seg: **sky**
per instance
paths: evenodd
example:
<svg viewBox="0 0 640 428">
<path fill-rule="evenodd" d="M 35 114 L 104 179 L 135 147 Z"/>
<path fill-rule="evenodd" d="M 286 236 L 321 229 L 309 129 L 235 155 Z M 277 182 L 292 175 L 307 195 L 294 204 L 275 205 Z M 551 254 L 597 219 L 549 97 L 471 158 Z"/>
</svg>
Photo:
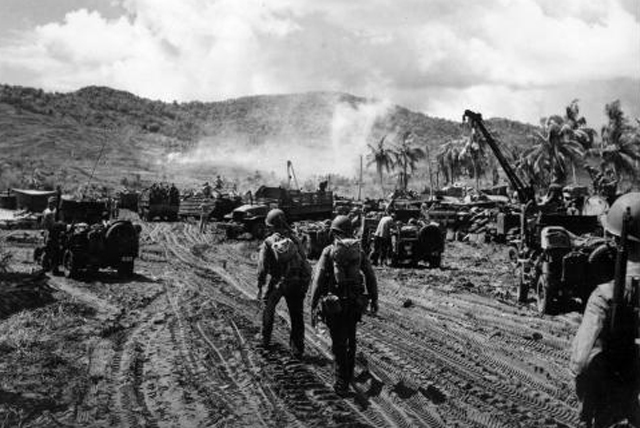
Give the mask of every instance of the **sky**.
<svg viewBox="0 0 640 428">
<path fill-rule="evenodd" d="M 72 91 L 88 85 L 105 85 L 144 97 L 169 101 L 216 101 L 248 95 L 322 91 L 337 91 L 379 99 L 433 116 L 459 120 L 465 108 L 477 109 L 486 117 L 502 117 L 537 124 L 541 117 L 562 113 L 571 100 L 578 98 L 581 112 L 594 127 L 604 123 L 604 105 L 618 98 L 629 117 L 640 117 L 640 0 L 209 0 L 0 0 L 0 83 L 30 86 L 56 91 Z"/>
</svg>

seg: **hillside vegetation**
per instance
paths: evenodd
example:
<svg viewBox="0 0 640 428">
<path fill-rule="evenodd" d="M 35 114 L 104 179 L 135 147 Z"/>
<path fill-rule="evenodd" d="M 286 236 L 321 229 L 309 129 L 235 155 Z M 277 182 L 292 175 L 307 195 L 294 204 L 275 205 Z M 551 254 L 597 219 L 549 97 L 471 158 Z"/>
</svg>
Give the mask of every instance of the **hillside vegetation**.
<svg viewBox="0 0 640 428">
<path fill-rule="evenodd" d="M 458 122 L 429 117 L 398 106 L 384 106 L 378 101 L 340 93 L 319 92 L 287 95 L 253 96 L 217 102 L 168 103 L 140 98 L 130 93 L 103 87 L 87 87 L 71 93 L 52 93 L 32 88 L 0 85 L 0 186 L 52 185 L 57 182 L 67 186 L 85 182 L 95 166 L 96 181 L 109 187 L 117 186 L 125 178 L 146 181 L 165 179 L 183 183 L 194 182 L 214 171 L 187 163 L 171 164 L 166 161 L 168 154 L 187 154 L 205 140 L 214 147 L 221 141 L 238 143 L 238 147 L 253 147 L 285 153 L 303 146 L 321 151 L 336 141 L 336 126 L 349 127 L 349 121 L 362 121 L 357 137 L 372 143 L 387 135 L 392 139 L 407 131 L 412 131 L 420 143 L 435 151 L 445 142 L 460 137 L 465 132 Z M 503 119 L 492 119 L 487 122 L 499 139 L 522 148 L 535 127 Z M 257 170 L 273 171 L 272 167 L 256 162 L 250 167 L 244 164 L 237 174 L 253 173 Z M 233 173 L 223 168 L 224 159 L 219 158 L 217 167 L 227 174 Z M 350 140 L 341 139 L 339 144 L 348 145 Z"/>
</svg>

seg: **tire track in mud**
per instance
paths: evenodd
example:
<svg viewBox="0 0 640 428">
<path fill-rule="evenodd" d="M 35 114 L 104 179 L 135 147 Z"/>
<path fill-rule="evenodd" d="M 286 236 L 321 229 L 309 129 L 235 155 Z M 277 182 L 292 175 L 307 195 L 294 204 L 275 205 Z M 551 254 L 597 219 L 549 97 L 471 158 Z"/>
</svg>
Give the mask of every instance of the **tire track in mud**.
<svg viewBox="0 0 640 428">
<path fill-rule="evenodd" d="M 566 356 L 562 349 L 563 339 L 550 338 L 543 341 L 527 339 L 517 322 L 519 315 L 516 310 L 508 311 L 506 319 L 499 304 L 487 305 L 489 313 L 480 313 L 479 309 L 485 309 L 481 299 L 472 296 L 464 306 L 476 309 L 478 319 L 467 320 L 463 314 L 456 316 L 439 307 L 426 307 L 425 319 L 409 329 L 404 323 L 407 315 L 393 312 L 395 316 L 385 322 L 378 320 L 366 323 L 360 328 L 363 346 L 369 351 L 369 371 L 382 386 L 368 408 L 358 412 L 363 421 L 375 425 L 416 426 L 469 426 L 488 427 L 511 426 L 575 426 L 577 422 L 572 389 L 548 381 L 550 376 L 562 372 L 562 363 Z M 259 323 L 255 319 L 259 311 L 250 291 L 253 280 L 252 264 L 236 245 L 223 244 L 223 254 L 217 254 L 233 267 L 233 275 L 219 265 L 219 261 L 201 254 L 213 242 L 187 226 L 183 230 L 163 232 L 162 240 L 173 249 L 173 256 L 185 264 L 194 283 L 199 283 L 198 288 L 221 307 L 228 306 L 226 317 L 233 321 L 238 343 L 256 334 Z M 281 401 L 300 411 L 305 411 L 306 400 L 290 398 L 283 389 L 277 390 L 277 384 L 293 382 L 296 378 L 284 378 L 276 370 L 265 376 L 273 385 L 273 395 Z M 315 354 L 325 357 L 328 343 L 307 326 L 307 338 Z M 553 370 L 531 372 L 530 364 L 517 357 L 524 351 L 546 365 L 553 364 Z M 330 384 L 332 376 L 329 370 L 313 367 L 313 377 L 326 387 Z M 265 360 L 270 354 L 255 354 L 250 345 L 248 352 L 256 363 L 272 367 L 277 362 Z M 444 403 L 435 404 L 432 395 L 434 391 L 445 391 L 449 396 Z M 400 290 L 384 298 L 394 304 L 402 297 Z M 501 332 L 489 337 L 494 343 L 487 344 L 487 325 Z M 541 320 L 540 324 L 558 328 L 554 320 Z M 369 334 L 367 324 L 374 324 L 376 333 Z M 287 344 L 287 338 L 279 333 L 278 342 Z M 249 327 L 243 325 L 238 319 L 250 320 Z M 282 347 L 279 351 L 285 361 L 286 349 Z M 245 367 L 253 367 L 244 356 Z M 205 247 L 194 252 L 197 245 Z M 477 328 L 477 322 L 482 322 L 482 328 Z M 209 261 L 217 264 L 208 266 Z"/>
<path fill-rule="evenodd" d="M 349 407 L 351 411 L 363 419 L 375 425 L 402 426 L 416 426 L 415 420 L 408 417 L 403 411 L 387 402 L 376 403 L 364 412 L 356 408 L 353 404 L 338 397 L 329 389 L 327 389 L 333 397 Z M 202 264 L 204 260 L 193 256 L 187 244 L 180 244 L 174 233 L 169 233 L 165 235 L 172 245 L 174 254 L 177 258 L 191 266 L 204 271 L 197 275 L 209 280 L 220 280 L 214 277 L 220 271 L 207 266 L 203 269 Z M 247 310 L 238 306 L 238 291 L 250 298 L 250 293 L 240 286 L 239 282 L 232 277 L 230 282 L 228 273 L 223 278 L 232 288 L 226 292 L 226 297 L 218 293 L 210 298 L 219 302 L 223 301 L 233 309 L 233 319 L 237 321 L 239 315 Z M 288 385 L 292 383 L 298 387 L 295 382 L 296 378 L 290 378 L 288 373 L 294 369 L 299 370 L 303 368 L 308 371 L 304 366 L 293 363 L 289 363 L 284 371 L 278 371 L 279 375 L 272 378 L 279 384 Z M 323 380 L 323 388 L 327 388 L 332 382 L 332 375 L 328 370 L 318 372 L 312 365 L 313 376 Z M 334 425 L 338 423 L 342 425 L 347 422 L 348 418 L 342 411 L 332 412 L 340 416 L 340 420 L 325 421 L 319 422 L 320 426 L 327 424 Z M 250 300 L 246 303 L 252 307 L 250 316 L 254 319 L 259 312 L 255 301 Z M 203 287 L 204 291 L 212 289 L 206 283 Z M 301 371 L 297 376 L 304 378 L 307 374 Z M 280 342 L 287 343 L 286 338 L 279 336 Z M 309 418 L 306 414 L 300 419 L 308 422 Z M 259 323 L 252 328 L 259 330 Z M 286 377 L 282 378 L 282 373 L 287 373 Z M 258 330 L 252 332 L 252 336 L 256 334 Z M 181 248 L 177 253 L 174 248 Z M 351 420 L 348 424 L 356 423 Z M 295 405 L 296 401 L 288 405 Z M 275 332 L 274 337 L 280 334 Z M 276 361 L 271 361 L 272 366 Z M 285 354 L 289 352 L 282 350 Z M 320 393 L 320 397 L 325 395 Z M 300 395 L 297 400 L 301 400 Z M 409 421 L 414 421 L 412 425 Z M 300 409 L 304 410 L 304 406 Z"/>
</svg>

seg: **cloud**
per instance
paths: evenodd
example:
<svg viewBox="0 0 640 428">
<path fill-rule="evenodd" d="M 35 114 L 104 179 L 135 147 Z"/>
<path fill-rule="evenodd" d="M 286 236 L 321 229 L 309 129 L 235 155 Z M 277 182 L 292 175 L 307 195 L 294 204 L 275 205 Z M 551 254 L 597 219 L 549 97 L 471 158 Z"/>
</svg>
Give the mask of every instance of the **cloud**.
<svg viewBox="0 0 640 428">
<path fill-rule="evenodd" d="M 108 19 L 98 12 L 83 9 L 67 12 L 64 21 L 37 26 L 12 43 L 0 45 L 0 80 L 70 91 L 89 84 L 107 85 L 155 99 L 172 100 L 217 100 L 250 94 L 334 90 L 389 99 L 445 118 L 468 107 L 460 103 L 474 101 L 493 109 L 495 114 L 537 123 L 538 105 L 535 100 L 554 96 L 562 86 L 580 87 L 584 92 L 570 95 L 565 103 L 575 98 L 589 99 L 589 86 L 579 83 L 600 82 L 601 86 L 620 78 L 634 81 L 636 94 L 612 90 L 611 99 L 622 98 L 632 107 L 640 105 L 640 25 L 637 8 L 627 0 L 562 0 L 490 0 L 479 2 L 456 0 L 367 0 L 351 1 L 273 0 L 121 0 L 126 15 Z M 519 106 L 521 101 L 534 104 Z"/>
</svg>

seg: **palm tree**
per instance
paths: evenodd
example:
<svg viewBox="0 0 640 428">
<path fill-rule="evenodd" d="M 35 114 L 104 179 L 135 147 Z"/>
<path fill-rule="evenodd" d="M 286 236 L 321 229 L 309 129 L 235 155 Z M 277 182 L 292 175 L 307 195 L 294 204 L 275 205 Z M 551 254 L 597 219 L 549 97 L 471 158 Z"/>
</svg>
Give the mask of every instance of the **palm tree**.
<svg viewBox="0 0 640 428">
<path fill-rule="evenodd" d="M 564 119 L 559 116 L 552 116 L 547 119 L 541 119 L 542 130 L 534 135 L 535 140 L 535 145 L 527 155 L 530 159 L 534 172 L 545 177 L 545 182 L 553 182 L 564 183 L 567 177 L 569 168 L 579 164 L 584 156 L 585 151 L 583 146 L 569 124 L 565 123 Z"/>
<path fill-rule="evenodd" d="M 452 184 L 460 174 L 460 168 L 459 155 L 461 148 L 461 144 L 460 140 L 452 140 L 442 145 L 436 156 L 436 161 L 441 172 L 442 172 L 445 184 Z"/>
<path fill-rule="evenodd" d="M 608 118 L 608 123 L 602 128 L 601 132 L 602 144 L 598 151 L 606 165 L 612 167 L 617 176 L 625 175 L 631 179 L 637 178 L 639 174 L 637 168 L 640 157 L 640 130 L 630 124 L 621 108 L 619 100 L 610 103 L 605 106 L 605 111 Z"/>
<path fill-rule="evenodd" d="M 474 178 L 476 182 L 476 190 L 479 190 L 479 177 L 485 173 L 486 161 L 486 149 L 484 139 L 478 137 L 478 136 L 473 129 L 471 136 L 467 137 L 462 140 L 462 148 L 459 154 L 460 163 L 465 166 L 470 177 Z"/>
<path fill-rule="evenodd" d="M 389 172 L 394 165 L 394 152 L 386 147 L 385 146 L 386 135 L 379 140 L 376 146 L 369 144 L 368 145 L 370 152 L 367 156 L 368 160 L 367 166 L 375 164 L 380 183 L 382 194 L 384 197 L 384 171 Z"/>
<path fill-rule="evenodd" d="M 425 157 L 425 152 L 420 148 L 413 145 L 414 141 L 414 137 L 410 130 L 403 134 L 399 145 L 398 145 L 393 152 L 396 165 L 401 168 L 400 175 L 400 182 L 402 190 L 407 190 L 409 176 L 415 169 L 418 161 Z"/>
<path fill-rule="evenodd" d="M 588 150 L 592 148 L 597 134 L 596 130 L 587 126 L 586 119 L 583 117 L 579 116 L 579 111 L 578 100 L 574 99 L 566 109 L 566 113 L 563 121 L 570 127 L 574 134 L 576 140 L 583 146 L 584 150 Z"/>
</svg>

